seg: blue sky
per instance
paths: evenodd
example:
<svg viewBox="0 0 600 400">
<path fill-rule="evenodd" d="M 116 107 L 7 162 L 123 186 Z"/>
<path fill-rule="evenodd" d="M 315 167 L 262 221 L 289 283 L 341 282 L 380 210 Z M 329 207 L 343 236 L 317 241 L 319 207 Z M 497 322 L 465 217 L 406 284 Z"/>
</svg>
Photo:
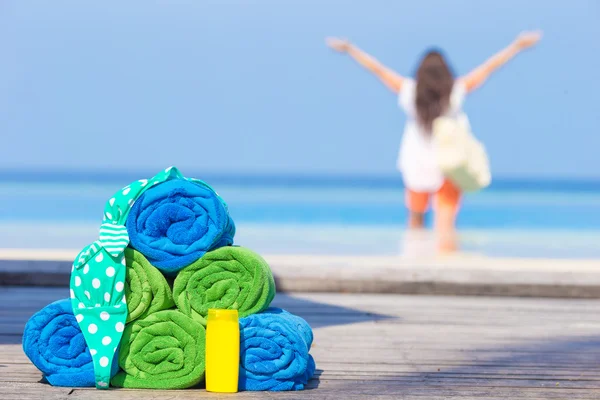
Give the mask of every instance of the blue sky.
<svg viewBox="0 0 600 400">
<path fill-rule="evenodd" d="M 183 169 L 228 173 L 393 174 L 404 121 L 393 94 L 343 56 L 332 53 L 323 44 L 328 35 L 346 36 L 402 74 L 411 74 L 421 53 L 431 45 L 444 48 L 457 72 L 462 75 L 507 44 L 523 29 L 542 28 L 546 35 L 538 48 L 517 58 L 466 102 L 474 131 L 487 145 L 495 175 L 507 177 L 600 177 L 600 100 L 600 3 L 594 0 L 495 0 L 343 1 L 325 0 L 133 1 L 129 2 L 33 1 L 3 0 L 0 4 L 0 131 L 4 140 L 0 149 L 0 167 L 143 169 L 176 165 Z"/>
</svg>

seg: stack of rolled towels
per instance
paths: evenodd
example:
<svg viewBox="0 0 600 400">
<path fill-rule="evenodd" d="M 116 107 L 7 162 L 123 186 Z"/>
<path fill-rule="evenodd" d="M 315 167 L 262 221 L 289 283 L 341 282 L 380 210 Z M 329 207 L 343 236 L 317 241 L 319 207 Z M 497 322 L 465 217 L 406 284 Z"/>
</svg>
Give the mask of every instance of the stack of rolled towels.
<svg viewBox="0 0 600 400">
<path fill-rule="evenodd" d="M 250 249 L 234 245 L 235 225 L 223 200 L 204 182 L 185 178 L 166 180 L 147 189 L 131 205 L 125 224 L 130 243 L 124 252 L 126 275 L 124 290 L 128 313 L 119 347 L 114 356 L 111 385 L 124 388 L 179 389 L 195 387 L 204 383 L 205 365 L 205 331 L 209 309 L 237 309 L 240 317 L 240 346 L 239 389 L 261 391 L 302 390 L 314 373 L 316 364 L 309 352 L 313 338 L 312 330 L 304 319 L 269 305 L 275 297 L 275 283 L 270 267 L 262 257 Z M 94 386 L 93 350 L 86 343 L 70 300 L 64 299 L 47 306 L 31 317 L 24 330 L 23 347 L 26 354 L 51 385 L 75 387 Z"/>
</svg>

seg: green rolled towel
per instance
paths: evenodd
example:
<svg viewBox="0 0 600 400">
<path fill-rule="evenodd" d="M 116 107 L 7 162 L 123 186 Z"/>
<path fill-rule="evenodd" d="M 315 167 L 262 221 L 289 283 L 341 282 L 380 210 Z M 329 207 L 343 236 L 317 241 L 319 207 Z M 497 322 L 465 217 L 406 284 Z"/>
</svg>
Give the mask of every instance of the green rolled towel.
<svg viewBox="0 0 600 400">
<path fill-rule="evenodd" d="M 171 308 L 175 306 L 171 289 L 167 281 L 160 271 L 150 264 L 147 260 L 141 253 L 130 248 L 125 249 L 126 269 L 126 277 L 125 288 L 128 310 L 127 324 L 139 318 L 143 318 L 148 315 L 155 312 Z"/>
<path fill-rule="evenodd" d="M 237 309 L 240 317 L 244 317 L 264 310 L 268 308 L 275 295 L 275 282 L 269 266 L 265 260 L 257 254 L 246 248 L 234 246 L 226 246 L 206 253 L 203 257 L 180 271 L 175 280 L 173 289 L 175 303 L 178 309 L 185 314 L 205 325 L 209 308 L 224 309 Z"/>
<path fill-rule="evenodd" d="M 205 369 L 205 329 L 199 322 L 195 321 L 177 310 L 164 310 L 149 315 L 143 319 L 139 319 L 127 325 L 124 332 L 119 355 L 119 364 L 122 369 L 111 381 L 114 386 L 126 388 L 167 389 L 182 389 L 189 388 L 198 384 L 203 380 Z"/>
</svg>

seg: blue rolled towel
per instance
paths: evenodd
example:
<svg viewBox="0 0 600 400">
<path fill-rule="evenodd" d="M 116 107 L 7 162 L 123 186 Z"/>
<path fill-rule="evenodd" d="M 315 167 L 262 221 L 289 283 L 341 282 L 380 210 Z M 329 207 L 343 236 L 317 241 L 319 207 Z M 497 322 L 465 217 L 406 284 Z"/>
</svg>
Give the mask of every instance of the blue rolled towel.
<svg viewBox="0 0 600 400">
<path fill-rule="evenodd" d="M 269 314 L 280 315 L 291 320 L 291 322 L 295 324 L 297 329 L 302 335 L 310 351 L 314 338 L 312 329 L 308 323 L 302 318 L 293 314 L 292 314 L 285 310 L 275 307 L 271 307 L 262 312 L 262 314 Z"/>
<path fill-rule="evenodd" d="M 309 353 L 313 338 L 312 330 L 305 320 L 278 308 L 269 308 L 263 312 L 240 319 L 240 358 L 239 389 L 251 391 L 279 391 L 302 390 L 315 372 L 315 363 L 313 358 Z"/>
<path fill-rule="evenodd" d="M 173 276 L 181 269 L 202 257 L 207 251 L 231 244 L 236 230 L 225 203 L 211 187 L 200 181 L 181 179 L 175 179 L 160 184 L 147 190 L 133 205 L 126 221 L 126 226 L 132 246 L 146 257 L 150 263 L 168 275 Z"/>
<path fill-rule="evenodd" d="M 23 350 L 32 363 L 42 372 L 45 379 L 53 386 L 80 387 L 95 387 L 94 369 L 91 355 L 73 312 L 70 299 L 63 299 L 50 304 L 32 316 L 26 324 L 23 335 Z M 113 362 L 113 376 L 118 370 L 118 362 Z"/>
</svg>

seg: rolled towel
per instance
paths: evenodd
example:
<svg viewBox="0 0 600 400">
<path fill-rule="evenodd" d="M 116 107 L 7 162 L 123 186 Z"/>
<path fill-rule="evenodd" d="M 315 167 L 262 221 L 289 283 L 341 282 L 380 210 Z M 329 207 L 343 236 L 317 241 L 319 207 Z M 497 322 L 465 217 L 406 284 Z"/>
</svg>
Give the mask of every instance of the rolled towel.
<svg viewBox="0 0 600 400">
<path fill-rule="evenodd" d="M 151 313 L 171 308 L 175 305 L 173 298 L 172 291 L 167 281 L 160 271 L 150 264 L 146 258 L 140 253 L 130 248 L 125 249 L 126 267 L 126 275 L 125 290 L 128 310 L 127 323 L 146 316 Z"/>
<path fill-rule="evenodd" d="M 119 358 L 119 364 L 123 371 L 119 372 L 111 381 L 113 386 L 129 388 L 164 389 L 183 389 L 192 387 L 203 381 L 205 370 L 205 328 L 200 324 L 176 310 L 164 310 L 149 315 L 142 319 L 137 320 L 126 326 L 123 336 Z"/>
<path fill-rule="evenodd" d="M 235 226 L 228 212 L 227 206 L 211 187 L 200 181 L 181 179 L 174 179 L 155 186 L 144 192 L 134 204 L 127 218 L 126 227 L 132 246 L 143 254 L 151 264 L 160 269 L 166 274 L 173 275 L 185 266 L 197 260 L 210 250 L 232 244 L 235 231 Z"/>
<path fill-rule="evenodd" d="M 228 246 L 211 251 L 195 262 L 180 271 L 175 280 L 173 288 L 175 304 L 185 314 L 205 325 L 209 308 L 224 309 L 237 309 L 240 317 L 244 317 L 264 310 L 268 308 L 275 295 L 275 282 L 269 266 L 263 258 L 249 249 L 236 246 Z"/>
<path fill-rule="evenodd" d="M 301 333 L 310 351 L 314 338 L 312 329 L 306 320 L 287 311 L 280 308 L 274 307 L 270 307 L 260 314 L 266 314 L 279 315 L 284 318 L 286 318 L 296 325 L 297 330 Z"/>
<path fill-rule="evenodd" d="M 315 372 L 315 361 L 309 353 L 312 337 L 312 331 L 309 325 L 301 318 L 279 309 L 271 308 L 262 313 L 256 314 L 240 319 L 240 360 L 239 389 L 253 391 L 279 391 L 302 390 Z"/>
<path fill-rule="evenodd" d="M 50 304 L 32 316 L 26 324 L 23 335 L 23 350 L 32 363 L 42 372 L 45 379 L 53 386 L 82 387 L 93 387 L 95 383 L 94 369 L 91 355 L 73 312 L 70 299 L 63 299 Z M 115 361 L 112 368 L 113 375 L 118 371 L 118 365 Z"/>
</svg>

